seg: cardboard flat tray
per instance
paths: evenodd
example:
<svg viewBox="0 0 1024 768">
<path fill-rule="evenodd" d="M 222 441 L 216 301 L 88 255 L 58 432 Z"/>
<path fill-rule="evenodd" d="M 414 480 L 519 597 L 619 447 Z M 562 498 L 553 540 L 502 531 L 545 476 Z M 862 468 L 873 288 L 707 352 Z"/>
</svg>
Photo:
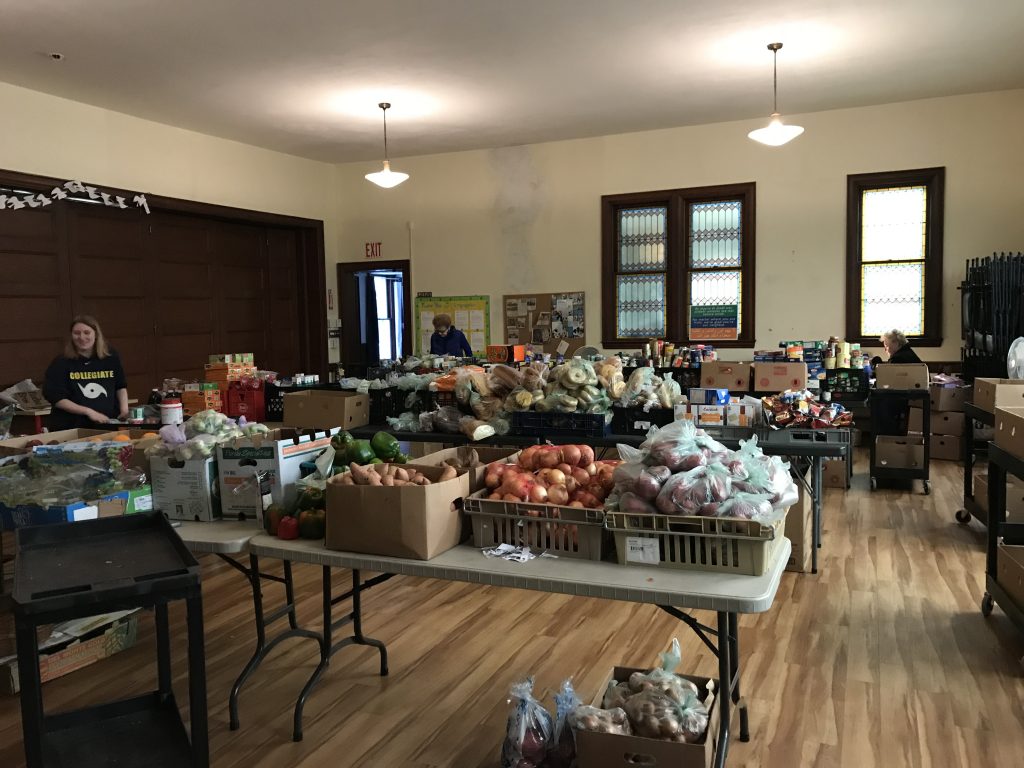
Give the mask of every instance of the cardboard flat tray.
<svg viewBox="0 0 1024 768">
<path fill-rule="evenodd" d="M 200 585 L 200 569 L 198 563 L 165 518 L 157 514 L 138 514 L 72 523 L 22 528 L 16 531 L 16 559 L 13 595 L 16 613 L 33 614 L 67 610 L 115 600 L 138 598 L 149 594 L 176 591 Z"/>
</svg>

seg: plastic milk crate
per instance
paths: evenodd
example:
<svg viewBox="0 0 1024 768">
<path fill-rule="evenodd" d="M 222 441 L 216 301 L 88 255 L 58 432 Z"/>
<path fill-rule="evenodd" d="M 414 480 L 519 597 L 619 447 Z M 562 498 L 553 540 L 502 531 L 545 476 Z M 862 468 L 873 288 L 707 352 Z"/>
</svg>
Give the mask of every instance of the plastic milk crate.
<svg viewBox="0 0 1024 768">
<path fill-rule="evenodd" d="M 512 434 L 523 436 L 562 436 L 583 438 L 590 437 L 602 437 L 608 432 L 609 424 L 604 414 L 541 412 L 527 411 L 512 413 Z"/>
<path fill-rule="evenodd" d="M 767 571 L 784 537 L 785 517 L 770 525 L 763 525 L 757 521 L 709 517 L 654 514 L 629 514 L 621 512 L 606 512 L 606 527 L 614 532 L 618 561 L 625 565 L 649 565 L 677 569 L 712 571 L 759 576 Z"/>
<path fill-rule="evenodd" d="M 464 511 L 472 520 L 474 544 L 477 548 L 492 548 L 502 544 L 530 547 L 531 551 L 538 554 L 546 550 L 560 557 L 601 560 L 605 513 L 601 510 L 586 509 L 573 507 L 486 499 L 491 490 L 483 490 L 464 499 Z"/>
</svg>

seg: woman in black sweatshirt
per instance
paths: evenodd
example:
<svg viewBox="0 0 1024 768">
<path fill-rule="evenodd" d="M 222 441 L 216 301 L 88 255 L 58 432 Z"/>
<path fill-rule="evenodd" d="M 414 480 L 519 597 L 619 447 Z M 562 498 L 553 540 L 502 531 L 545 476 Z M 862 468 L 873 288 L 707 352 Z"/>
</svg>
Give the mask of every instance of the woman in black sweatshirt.
<svg viewBox="0 0 1024 768">
<path fill-rule="evenodd" d="M 116 417 L 122 420 L 128 419 L 128 397 L 124 372 L 118 353 L 108 346 L 98 322 L 92 316 L 80 315 L 73 319 L 63 355 L 56 357 L 46 372 L 43 393 L 52 406 L 48 425 L 51 431 L 76 428 L 87 428 L 96 424 L 103 424 Z"/>
</svg>

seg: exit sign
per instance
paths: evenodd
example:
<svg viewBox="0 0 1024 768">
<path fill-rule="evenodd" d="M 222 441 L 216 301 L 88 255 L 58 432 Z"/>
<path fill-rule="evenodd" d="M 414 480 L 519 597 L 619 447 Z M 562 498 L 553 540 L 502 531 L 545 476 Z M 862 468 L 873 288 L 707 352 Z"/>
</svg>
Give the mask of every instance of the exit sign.
<svg viewBox="0 0 1024 768">
<path fill-rule="evenodd" d="M 365 242 L 365 258 L 381 258 L 381 242 Z"/>
</svg>

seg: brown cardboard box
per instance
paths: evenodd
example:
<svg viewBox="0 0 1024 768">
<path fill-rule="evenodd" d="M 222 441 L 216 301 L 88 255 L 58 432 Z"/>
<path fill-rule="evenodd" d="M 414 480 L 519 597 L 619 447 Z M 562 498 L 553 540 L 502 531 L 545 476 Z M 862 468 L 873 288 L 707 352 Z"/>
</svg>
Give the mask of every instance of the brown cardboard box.
<svg viewBox="0 0 1024 768">
<path fill-rule="evenodd" d="M 745 392 L 750 391 L 750 380 L 751 364 L 743 362 L 712 361 L 703 363 L 701 367 L 701 388 L 710 389 L 727 389 L 733 392 Z"/>
<path fill-rule="evenodd" d="M 1007 475 L 1006 494 L 1006 521 L 1011 522 L 1024 522 L 1024 485 L 1011 475 Z M 974 478 L 974 501 L 987 513 L 989 509 L 988 498 L 988 483 L 987 474 L 977 474 Z"/>
<path fill-rule="evenodd" d="M 997 407 L 995 411 L 995 444 L 1018 458 L 1024 457 L 1024 407 Z"/>
<path fill-rule="evenodd" d="M 396 487 L 340 485 L 336 476 L 327 482 L 327 516 L 325 545 L 328 549 L 424 560 L 428 560 L 458 545 L 461 533 L 461 513 L 458 502 L 469 493 L 470 473 L 464 472 L 455 479 L 426 486 L 406 486 Z M 420 466 L 416 468 L 434 482 L 440 477 L 442 470 L 436 467 Z M 377 472 L 383 471 L 383 465 L 372 465 Z"/>
<path fill-rule="evenodd" d="M 931 415 L 931 433 L 934 434 L 953 436 L 959 436 L 963 435 L 965 418 L 963 412 L 951 411 L 933 411 Z"/>
<path fill-rule="evenodd" d="M 458 448 L 448 448 L 436 451 L 415 459 L 409 464 L 418 467 L 437 467 L 443 464 L 447 459 L 459 459 L 462 451 L 475 450 L 482 465 L 469 470 L 471 494 L 483 488 L 487 464 L 493 462 L 512 463 L 516 461 L 519 453 L 518 449 L 487 447 L 462 446 Z"/>
<path fill-rule="evenodd" d="M 997 558 L 997 578 L 998 582 L 1016 604 L 1019 610 L 1024 610 L 1024 546 L 1013 546 L 1000 543 L 998 547 Z"/>
<path fill-rule="evenodd" d="M 1024 380 L 985 378 L 976 378 L 974 384 L 973 398 L 975 407 L 990 413 L 995 413 L 996 407 L 1024 407 Z"/>
<path fill-rule="evenodd" d="M 934 411 L 947 412 L 962 412 L 965 401 L 970 403 L 973 391 L 973 387 L 945 387 L 934 383 L 929 386 L 931 406 Z"/>
<path fill-rule="evenodd" d="M 848 479 L 845 459 L 825 459 L 823 462 L 823 486 L 827 488 L 839 488 L 845 490 L 848 488 Z"/>
<path fill-rule="evenodd" d="M 929 373 L 927 364 L 899 364 L 883 363 L 876 366 L 876 387 L 880 389 L 905 390 L 929 389 Z"/>
<path fill-rule="evenodd" d="M 962 461 L 963 441 L 962 436 L 955 436 L 933 434 L 929 436 L 930 444 L 930 460 Z"/>
<path fill-rule="evenodd" d="M 369 395 L 351 392 L 320 390 L 311 390 L 284 394 L 283 399 L 283 424 L 289 427 L 327 429 L 338 427 L 349 429 L 369 424 Z"/>
<path fill-rule="evenodd" d="M 578 768 L 635 768 L 640 765 L 652 768 L 664 766 L 675 768 L 710 768 L 713 761 L 719 730 L 719 714 L 715 706 L 716 702 L 712 701 L 709 710 L 708 728 L 704 737 L 699 743 L 689 744 L 641 737 L 583 731 L 576 731 L 577 763 Z M 601 709 L 604 693 L 610 681 L 625 681 L 634 671 L 646 672 L 650 670 L 630 667 L 614 667 L 599 690 L 592 705 Z M 695 683 L 701 696 L 705 697 L 709 678 L 687 675 L 679 675 Z"/>
<path fill-rule="evenodd" d="M 785 570 L 795 572 L 807 573 L 811 571 L 812 563 L 811 559 L 813 543 L 813 518 L 812 499 L 802 484 L 797 482 L 798 492 L 798 501 L 788 509 L 785 532 L 791 543 L 792 548 L 790 557 Z M 805 479 L 809 481 L 809 474 Z"/>
<path fill-rule="evenodd" d="M 893 468 L 922 468 L 924 464 L 924 437 L 909 435 L 905 437 L 880 435 L 875 437 L 876 443 L 876 462 L 878 466 Z"/>
<path fill-rule="evenodd" d="M 806 363 L 755 362 L 753 366 L 754 391 L 775 393 L 787 390 L 804 390 L 807 386 L 808 372 Z"/>
<path fill-rule="evenodd" d="M 9 438 L 0 442 L 0 456 L 18 455 L 29 451 L 28 442 L 37 441 L 43 444 L 54 442 L 63 443 L 86 439 L 92 437 L 108 434 L 110 430 L 92 429 L 69 429 L 32 435 Z"/>
</svg>

